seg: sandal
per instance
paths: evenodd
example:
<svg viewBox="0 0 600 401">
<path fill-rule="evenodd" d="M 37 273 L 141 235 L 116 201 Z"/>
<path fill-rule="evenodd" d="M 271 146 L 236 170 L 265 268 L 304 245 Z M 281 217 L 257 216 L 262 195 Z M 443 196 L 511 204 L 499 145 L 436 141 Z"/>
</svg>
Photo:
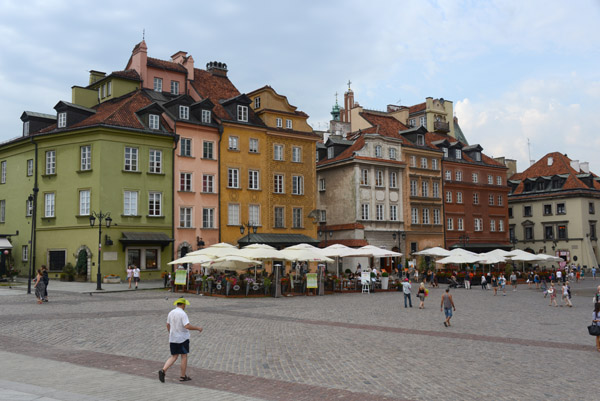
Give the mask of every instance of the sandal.
<svg viewBox="0 0 600 401">
<path fill-rule="evenodd" d="M 181 376 L 179 380 L 182 382 L 189 381 L 192 379 L 188 376 L 186 375 L 182 377 Z"/>
</svg>

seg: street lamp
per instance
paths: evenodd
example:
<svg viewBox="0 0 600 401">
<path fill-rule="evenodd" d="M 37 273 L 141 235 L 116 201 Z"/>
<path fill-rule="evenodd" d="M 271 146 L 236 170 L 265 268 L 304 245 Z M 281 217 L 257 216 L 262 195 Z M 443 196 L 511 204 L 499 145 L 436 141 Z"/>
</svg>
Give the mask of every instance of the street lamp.
<svg viewBox="0 0 600 401">
<path fill-rule="evenodd" d="M 462 244 L 462 248 L 464 249 L 469 242 L 470 239 L 468 235 L 464 234 L 466 235 L 461 235 L 459 238 L 460 243 Z"/>
<path fill-rule="evenodd" d="M 397 232 L 392 233 L 392 236 L 395 241 L 398 237 L 398 249 L 401 254 L 402 254 L 401 258 L 401 262 L 402 266 L 399 270 L 400 274 L 401 274 L 404 268 L 405 253 L 403 248 L 402 245 L 404 242 L 406 238 L 406 232 L 404 231 L 399 231 L 396 233 Z"/>
<path fill-rule="evenodd" d="M 247 246 L 248 244 L 249 246 L 251 233 L 252 233 L 256 234 L 258 226 L 249 221 L 246 223 L 241 223 L 240 227 L 240 231 L 241 235 L 244 235 L 245 230 L 247 227 L 248 231 Z"/>
<path fill-rule="evenodd" d="M 333 234 L 333 231 L 319 230 L 318 233 L 319 238 L 320 238 L 324 235 L 323 234 L 325 235 L 324 242 L 324 247 L 328 246 L 327 245 L 327 234 L 331 238 Z"/>
<path fill-rule="evenodd" d="M 97 290 L 102 290 L 101 284 L 102 280 L 101 269 L 101 250 L 102 246 L 101 242 L 102 234 L 102 227 L 103 219 L 106 225 L 106 228 L 110 228 L 112 222 L 112 218 L 110 216 L 110 212 L 104 213 L 101 210 L 99 213 L 93 212 L 91 213 L 89 218 L 91 227 L 94 227 L 97 218 L 99 220 L 98 229 L 99 229 L 98 242 L 98 259 L 97 282 Z"/>
<path fill-rule="evenodd" d="M 513 249 L 516 249 L 516 245 L 518 242 L 518 238 L 517 240 L 516 236 L 511 236 L 510 239 L 510 241 L 513 247 Z"/>
</svg>

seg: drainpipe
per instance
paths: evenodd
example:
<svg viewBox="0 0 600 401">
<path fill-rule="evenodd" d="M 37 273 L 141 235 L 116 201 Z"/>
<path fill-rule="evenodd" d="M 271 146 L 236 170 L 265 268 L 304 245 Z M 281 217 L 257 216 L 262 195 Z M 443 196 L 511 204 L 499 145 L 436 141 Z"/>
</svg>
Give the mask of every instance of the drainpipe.
<svg viewBox="0 0 600 401">
<path fill-rule="evenodd" d="M 35 265 L 36 261 L 36 233 L 37 211 L 37 202 L 39 189 L 38 186 L 38 143 L 34 141 L 34 137 L 31 137 L 31 143 L 35 146 L 34 155 L 34 178 L 32 214 L 31 235 L 30 241 L 31 251 L 31 255 L 29 263 L 28 282 L 27 293 L 31 294 L 32 271 Z"/>
<path fill-rule="evenodd" d="M 175 182 L 175 174 L 176 176 L 175 167 L 175 163 L 176 151 L 178 146 L 178 142 L 180 138 L 176 133 L 174 139 L 175 145 L 172 150 L 172 183 L 171 187 L 172 193 L 172 225 L 171 223 L 172 236 L 173 240 L 175 237 L 175 186 L 174 188 Z M 171 260 L 175 260 L 175 241 L 172 245 L 171 256 Z M 174 272 L 174 265 L 171 265 L 172 272 Z M 177 122 L 174 126 L 176 127 Z"/>
<path fill-rule="evenodd" d="M 219 153 L 218 162 L 218 181 L 217 185 L 218 191 L 218 204 L 217 223 L 219 228 L 218 233 L 218 242 L 222 242 L 221 239 L 222 234 L 221 229 L 221 218 L 220 220 L 221 214 L 221 184 L 220 186 L 221 180 L 221 145 L 222 135 L 224 130 L 222 125 L 219 125 L 218 130 L 219 135 L 218 144 Z"/>
</svg>

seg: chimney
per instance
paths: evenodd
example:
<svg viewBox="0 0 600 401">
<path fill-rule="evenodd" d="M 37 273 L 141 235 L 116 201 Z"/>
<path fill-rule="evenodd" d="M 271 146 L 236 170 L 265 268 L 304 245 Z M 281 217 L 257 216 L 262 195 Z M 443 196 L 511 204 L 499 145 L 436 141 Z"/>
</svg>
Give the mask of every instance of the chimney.
<svg viewBox="0 0 600 401">
<path fill-rule="evenodd" d="M 227 71 L 228 73 L 227 65 L 224 63 L 214 61 L 206 64 L 206 70 L 212 74 L 212 75 L 219 76 L 227 77 Z"/>
<path fill-rule="evenodd" d="M 187 71 L 187 75 L 188 79 L 193 80 L 194 78 L 194 61 L 192 56 L 187 56 L 187 52 L 182 51 L 178 51 L 178 52 L 171 56 L 171 61 L 178 64 L 182 65 Z"/>
<path fill-rule="evenodd" d="M 580 170 L 580 167 L 579 160 L 571 160 L 570 164 L 573 169 L 577 172 L 581 171 Z"/>
<path fill-rule="evenodd" d="M 583 162 L 579 164 L 582 171 L 586 173 L 590 173 L 589 164 L 589 162 Z"/>
<path fill-rule="evenodd" d="M 132 51 L 132 55 L 126 69 L 133 69 L 138 72 L 143 83 L 143 85 L 147 85 L 146 79 L 147 75 L 147 46 L 144 40 L 136 45 Z M 151 81 L 149 85 L 154 85 Z"/>
<path fill-rule="evenodd" d="M 106 76 L 106 73 L 98 71 L 92 70 L 91 69 L 90 74 L 89 83 L 90 85 L 102 79 Z"/>
</svg>

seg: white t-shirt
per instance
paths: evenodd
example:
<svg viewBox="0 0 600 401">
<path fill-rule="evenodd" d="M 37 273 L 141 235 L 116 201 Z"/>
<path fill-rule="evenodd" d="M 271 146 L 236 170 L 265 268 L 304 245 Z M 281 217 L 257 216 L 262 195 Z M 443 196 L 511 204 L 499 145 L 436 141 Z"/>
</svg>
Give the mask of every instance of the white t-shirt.
<svg viewBox="0 0 600 401">
<path fill-rule="evenodd" d="M 189 330 L 184 327 L 190 323 L 187 315 L 182 308 L 177 307 L 169 313 L 167 318 L 167 322 L 170 326 L 169 338 L 169 342 L 174 343 L 182 343 L 190 338 Z"/>
<path fill-rule="evenodd" d="M 561 278 L 562 276 L 562 272 L 559 270 L 558 269 L 556 276 L 558 277 L 556 278 Z"/>
<path fill-rule="evenodd" d="M 127 270 L 127 278 L 128 278 L 132 277 L 133 273 L 133 269 L 129 268 Z"/>
<path fill-rule="evenodd" d="M 133 271 L 133 276 L 134 278 L 137 277 L 139 278 L 140 276 L 140 270 L 137 266 Z"/>
</svg>

